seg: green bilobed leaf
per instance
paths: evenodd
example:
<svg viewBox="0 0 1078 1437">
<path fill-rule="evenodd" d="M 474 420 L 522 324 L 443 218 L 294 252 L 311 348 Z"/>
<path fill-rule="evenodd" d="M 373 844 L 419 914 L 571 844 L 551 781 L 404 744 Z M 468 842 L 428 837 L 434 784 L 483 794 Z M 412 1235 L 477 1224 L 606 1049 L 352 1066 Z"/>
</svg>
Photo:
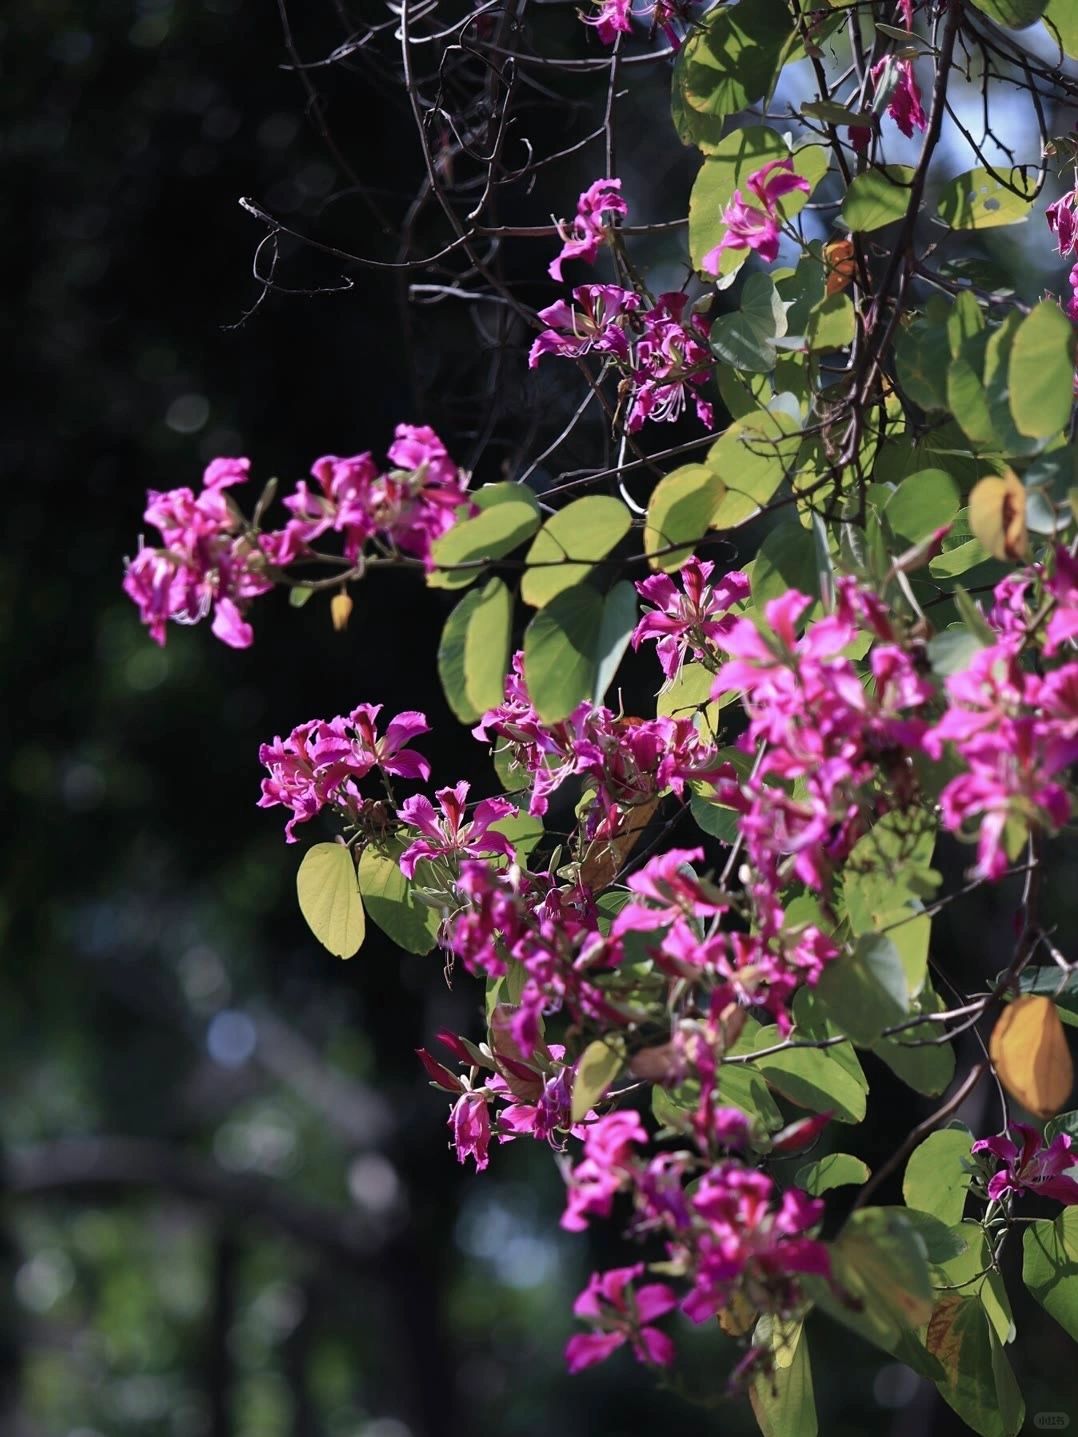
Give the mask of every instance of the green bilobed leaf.
<svg viewBox="0 0 1078 1437">
<path fill-rule="evenodd" d="M 792 33 L 791 15 L 783 0 L 755 0 L 749 7 L 718 7 L 704 18 L 701 29 L 689 37 L 678 56 L 679 84 L 688 107 L 712 116 L 733 116 L 768 93 Z"/>
<path fill-rule="evenodd" d="M 826 297 L 818 304 L 809 317 L 807 336 L 809 350 L 816 351 L 846 348 L 853 340 L 855 332 L 855 319 L 853 306 L 846 294 L 838 293 Z"/>
<path fill-rule="evenodd" d="M 977 1298 L 947 1292 L 938 1302 L 927 1327 L 926 1348 L 940 1363 L 946 1375 L 936 1383 L 941 1395 L 971 1429 L 982 1437 L 1016 1437 L 1024 1421 L 1025 1407 L 1012 1371 L 983 1305 Z"/>
<path fill-rule="evenodd" d="M 741 307 L 736 313 L 720 315 L 711 326 L 709 341 L 713 352 L 719 360 L 739 370 L 754 373 L 768 373 L 775 368 L 777 352 L 773 341 L 788 332 L 785 307 L 769 274 L 753 273 L 746 280 L 741 293 Z"/>
<path fill-rule="evenodd" d="M 779 597 L 792 588 L 818 598 L 819 586 L 815 551 L 811 532 L 794 522 L 783 522 L 770 531 L 761 545 L 754 563 L 751 579 L 751 592 L 754 605 L 760 611 L 769 600 Z M 811 617 L 811 610 L 806 613 L 806 619 Z"/>
<path fill-rule="evenodd" d="M 499 703 L 504 695 L 504 677 L 508 663 L 512 615 L 512 597 L 502 580 L 493 577 L 483 589 L 472 590 L 462 598 L 450 615 L 443 630 L 437 657 L 438 670 L 446 700 L 461 723 L 474 723 L 485 710 Z"/>
<path fill-rule="evenodd" d="M 908 1086 L 921 1093 L 932 1096 L 942 1093 L 953 1079 L 956 1064 L 952 1043 L 944 1040 L 938 1025 L 926 1022 L 905 1030 L 898 1036 L 878 1039 L 872 1046 L 872 1051 L 886 1063 Z M 926 981 L 917 1005 L 917 1012 L 924 1014 L 939 1012 L 944 1005 Z"/>
<path fill-rule="evenodd" d="M 850 1185 L 860 1186 L 869 1179 L 870 1173 L 868 1166 L 860 1158 L 844 1153 L 833 1153 L 806 1165 L 796 1172 L 794 1184 L 812 1196 L 820 1196 L 825 1192 L 838 1187 Z"/>
<path fill-rule="evenodd" d="M 682 144 L 697 147 L 706 157 L 714 153 L 722 146 L 725 117 L 708 115 L 695 110 L 686 102 L 683 91 L 684 71 L 675 64 L 671 96 L 671 115 L 678 137 Z"/>
<path fill-rule="evenodd" d="M 972 1139 L 968 1131 L 955 1128 L 934 1132 L 915 1148 L 908 1161 L 903 1182 L 903 1197 L 908 1207 L 930 1213 L 950 1227 L 961 1222 L 971 1175 L 969 1164 Z"/>
<path fill-rule="evenodd" d="M 699 795 L 694 795 L 690 802 L 690 814 L 701 831 L 727 844 L 734 844 L 738 834 L 738 814 L 736 810 L 712 802 Z"/>
<path fill-rule="evenodd" d="M 465 692 L 468 705 L 481 714 L 502 701 L 509 659 L 513 604 L 511 594 L 502 580 L 494 578 L 478 593 L 478 601 L 469 616 L 465 634 L 463 659 Z"/>
<path fill-rule="evenodd" d="M 604 606 L 602 595 L 585 584 L 562 592 L 532 618 L 524 634 L 524 670 L 529 696 L 545 723 L 555 723 L 565 719 L 580 702 L 592 698 L 596 680 L 596 653 Z"/>
<path fill-rule="evenodd" d="M 854 1077 L 835 1055 L 840 1049 L 794 1047 L 754 1060 L 752 1067 L 762 1075 L 770 1087 L 796 1105 L 816 1112 L 833 1111 L 837 1120 L 855 1123 L 862 1121 L 866 1111 L 867 1083 Z M 783 1040 L 777 1027 L 763 1028 L 758 1035 L 758 1047 L 765 1048 Z"/>
<path fill-rule="evenodd" d="M 962 291 L 956 296 L 953 308 L 947 320 L 946 326 L 952 357 L 957 357 L 966 343 L 979 333 L 983 332 L 986 322 L 984 312 L 972 293 L 968 291 Z"/>
<path fill-rule="evenodd" d="M 1078 60 L 1078 8 L 1074 7 L 1073 0 L 1049 0 L 1044 16 L 1049 33 L 1056 39 L 1066 55 Z"/>
<path fill-rule="evenodd" d="M 594 1105 L 602 1099 L 622 1068 L 625 1060 L 624 1046 L 616 1035 L 613 1039 L 592 1041 L 584 1051 L 577 1064 L 572 1094 L 571 1117 L 573 1124 L 580 1123 Z"/>
<path fill-rule="evenodd" d="M 1048 0 L 973 0 L 974 5 L 986 15 L 1000 24 L 1011 29 L 1022 29 L 1034 24 L 1044 14 Z M 1063 0 L 1064 9 L 1069 0 Z"/>
<path fill-rule="evenodd" d="M 596 643 L 596 668 L 593 697 L 597 705 L 602 703 L 628 646 L 637 621 L 638 610 L 636 590 L 631 581 L 618 581 L 605 596 Z"/>
<path fill-rule="evenodd" d="M 1068 424 L 1073 403 L 1074 361 L 1074 326 L 1055 302 L 1042 301 L 1019 324 L 1010 350 L 1008 383 L 1011 412 L 1016 426 L 1022 435 L 1051 438 Z"/>
<path fill-rule="evenodd" d="M 861 1046 L 869 1045 L 880 1036 L 884 1028 L 901 1022 L 909 1013 L 909 994 L 904 966 L 895 945 L 883 934 L 866 934 L 858 938 L 852 954 L 843 955 L 826 965 L 816 986 L 816 993 L 839 1028 Z"/>
<path fill-rule="evenodd" d="M 703 713 L 705 734 L 713 734 L 717 726 L 720 708 L 733 701 L 734 695 L 724 695 L 721 702 L 710 700 L 710 693 L 716 676 L 701 663 L 685 663 L 670 684 L 662 689 L 656 699 L 656 716 L 661 717 L 685 718 L 695 713 Z"/>
<path fill-rule="evenodd" d="M 1006 1345 L 1014 1340 L 1016 1330 L 1002 1275 L 993 1265 L 991 1246 L 980 1223 L 972 1219 L 963 1221 L 955 1230 L 967 1241 L 965 1251 L 937 1265 L 935 1274 L 937 1287 L 952 1288 L 965 1297 L 974 1297 L 980 1300 L 1000 1342 Z"/>
<path fill-rule="evenodd" d="M 959 1257 L 965 1250 L 967 1245 L 965 1234 L 956 1227 L 950 1227 L 932 1214 L 916 1209 L 897 1206 L 889 1210 L 902 1214 L 921 1238 L 928 1262 L 935 1267 Z"/>
<path fill-rule="evenodd" d="M 962 230 L 991 228 L 1023 222 L 1029 215 L 1036 191 L 1034 166 L 1022 166 L 1000 171 L 1009 184 L 983 168 L 976 168 L 958 176 L 942 187 L 937 204 L 937 214 L 949 228 Z"/>
<path fill-rule="evenodd" d="M 1062 1022 L 1070 1026 L 1078 1027 L 1078 972 L 1064 973 L 1055 965 L 1046 967 L 1027 968 L 1018 980 L 1021 993 L 1032 993 L 1050 997 L 1054 1002 Z"/>
<path fill-rule="evenodd" d="M 413 886 L 399 869 L 399 857 L 405 845 L 394 840 L 387 841 L 384 847 L 367 844 L 360 857 L 358 873 L 359 890 L 370 918 L 399 947 L 408 953 L 427 954 L 434 948 L 441 915 L 416 896 Z"/>
<path fill-rule="evenodd" d="M 714 470 L 704 464 L 689 464 L 663 477 L 656 486 L 649 501 L 644 533 L 644 547 L 652 568 L 670 572 L 676 570 L 692 556 L 694 544 L 705 535 L 724 492 L 723 482 Z M 682 546 L 665 553 L 673 545 Z"/>
<path fill-rule="evenodd" d="M 761 1318 L 754 1333 L 754 1342 L 770 1353 L 770 1370 L 755 1375 L 749 1390 L 750 1403 L 763 1437 L 817 1437 L 818 1425 L 807 1339 L 803 1322 L 782 1319 L 768 1314 Z"/>
<path fill-rule="evenodd" d="M 631 526 L 631 513 L 621 500 L 604 496 L 590 496 L 574 501 L 548 519 L 533 541 L 524 561 L 528 566 L 521 579 L 520 593 L 524 603 L 541 607 L 562 591 L 584 581 L 598 561 L 602 560 L 623 538 Z"/>
<path fill-rule="evenodd" d="M 517 861 L 522 864 L 542 839 L 544 832 L 543 820 L 522 811 L 497 820 L 490 825 L 491 830 L 501 833 L 508 838 L 513 846 Z"/>
<path fill-rule="evenodd" d="M 900 385 L 909 398 L 921 408 L 929 412 L 948 409 L 947 377 L 950 360 L 950 347 L 946 327 L 919 318 L 900 333 L 895 348 L 896 371 Z"/>
<path fill-rule="evenodd" d="M 997 432 L 989 399 L 982 380 L 982 363 L 978 361 L 978 350 L 982 354 L 987 345 L 987 335 L 975 336 L 964 345 L 962 352 L 951 361 L 946 370 L 946 390 L 947 402 L 962 430 L 976 449 L 991 452 L 999 452 L 1004 444 Z"/>
<path fill-rule="evenodd" d="M 848 190 L 840 212 L 841 221 L 853 232 L 869 232 L 895 222 L 905 215 L 910 202 L 910 185 L 914 173 L 911 167 L 900 165 L 878 166 L 855 177 Z"/>
<path fill-rule="evenodd" d="M 481 573 L 482 561 L 502 557 L 528 539 L 540 525 L 540 514 L 535 496 L 526 486 L 506 482 L 482 487 L 470 497 L 482 511 L 475 516 L 461 521 L 433 543 L 432 553 L 435 564 L 443 566 L 470 565 L 475 566 L 455 573 L 448 568 L 436 568 L 428 575 L 427 582 L 430 587 L 454 589 L 470 585 Z"/>
<path fill-rule="evenodd" d="M 1023 1240 L 1023 1280 L 1034 1298 L 1074 1340 L 1078 1342 L 1078 1206 L 1069 1206 L 1054 1221 L 1044 1220 L 1037 1221 L 1027 1226 Z"/>
<path fill-rule="evenodd" d="M 304 856 L 297 874 L 297 891 L 300 909 L 313 934 L 330 953 L 342 958 L 350 958 L 361 946 L 365 933 L 364 912 L 357 883 L 356 870 L 351 852 L 344 844 L 328 843 L 315 844 Z"/>
<path fill-rule="evenodd" d="M 926 469 L 908 476 L 902 480 L 898 488 L 886 503 L 883 511 L 891 528 L 896 536 L 910 544 L 914 544 L 926 538 L 939 528 L 951 523 L 959 510 L 961 502 L 958 488 L 951 476 L 943 469 Z"/>
<path fill-rule="evenodd" d="M 707 464 L 724 480 L 725 492 L 712 516 L 711 527 L 723 530 L 736 527 L 750 520 L 768 504 L 788 476 L 794 472 L 801 441 L 798 432 L 799 424 L 784 413 L 758 410 L 750 416 L 734 422 L 708 452 Z"/>
<path fill-rule="evenodd" d="M 902 1209 L 869 1207 L 853 1212 L 831 1247 L 833 1284 L 816 1281 L 810 1286 L 818 1304 L 854 1332 L 892 1354 L 901 1349 L 902 1359 L 933 1380 L 943 1374 L 938 1362 L 912 1339 L 914 1330 L 928 1322 L 934 1307 L 934 1291 L 923 1239 Z"/>
<path fill-rule="evenodd" d="M 723 1105 L 736 1107 L 758 1122 L 767 1132 L 776 1132 L 784 1125 L 784 1119 L 763 1078 L 749 1067 L 730 1064 L 721 1064 L 719 1071 L 716 1093 L 717 1101 Z"/>
</svg>

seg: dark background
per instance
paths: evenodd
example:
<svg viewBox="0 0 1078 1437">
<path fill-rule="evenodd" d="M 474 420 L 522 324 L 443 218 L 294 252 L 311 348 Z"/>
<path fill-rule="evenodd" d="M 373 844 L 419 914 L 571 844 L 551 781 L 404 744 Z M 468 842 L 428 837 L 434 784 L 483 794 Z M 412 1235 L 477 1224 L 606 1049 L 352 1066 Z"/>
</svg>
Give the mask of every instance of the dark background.
<svg viewBox="0 0 1078 1437">
<path fill-rule="evenodd" d="M 738 1403 L 704 1411 L 658 1389 L 626 1356 L 572 1381 L 561 1366 L 571 1301 L 593 1261 L 616 1262 L 623 1251 L 558 1232 L 561 1182 L 545 1151 L 520 1143 L 501 1149 L 479 1179 L 448 1153 L 444 1100 L 427 1087 L 412 1052 L 442 1026 L 475 1027 L 479 994 L 463 977 L 448 991 L 437 958 L 402 958 L 375 934 L 349 965 L 328 958 L 296 913 L 292 876 L 301 850 L 284 848 L 279 815 L 257 811 L 259 741 L 363 701 L 427 709 L 436 779 L 492 781 L 485 757 L 452 720 L 432 675 L 447 602 L 404 576 L 379 575 L 358 593 L 350 632 L 334 635 L 323 600 L 294 611 L 276 594 L 257 605 L 255 647 L 235 654 L 202 629 L 171 630 L 165 651 L 150 643 L 119 588 L 123 556 L 135 550 L 145 489 L 193 483 L 209 456 L 245 452 L 259 476 L 294 481 L 321 452 L 383 451 L 398 420 L 435 423 L 456 455 L 489 479 L 532 432 L 549 437 L 578 396 L 522 369 L 523 329 L 480 330 L 467 306 L 404 310 L 404 282 L 283 244 L 280 285 L 328 293 L 260 298 L 250 259 L 264 230 L 236 204 L 248 194 L 289 225 L 366 254 L 395 257 L 394 228 L 422 176 L 410 120 L 377 53 L 311 73 L 333 134 L 328 149 L 288 55 L 274 3 L 39 3 L 0 21 L 6 57 L 3 211 L 9 333 L 3 448 L 7 492 L 0 580 L 6 683 L 4 899 L 0 908 L 0 1138 L 7 1158 L 0 1247 L 5 1293 L 0 1431 L 27 1437 L 428 1437 L 754 1430 Z M 821 1321 L 811 1328 L 822 1431 L 930 1434 L 962 1429 L 910 1374 Z M 639 86 L 623 174 L 665 156 L 648 192 L 657 217 L 682 212 L 694 164 L 674 149 L 659 80 Z M 956 907 L 938 932 L 971 982 L 1007 959 L 1009 894 Z M 1031 1411 L 1065 1409 L 1066 1338 L 1019 1301 L 1027 1333 L 1019 1363 Z M 506 202 L 513 223 L 542 223 L 599 170 L 596 155 Z M 876 1122 L 860 1139 L 870 1161 L 907 1131 L 915 1103 L 874 1070 Z M 686 1337 L 688 1388 L 715 1394 L 731 1361 L 727 1341 L 711 1329 Z M 330 4 L 298 10 L 296 43 L 308 58 L 325 56 L 349 29 Z M 582 79 L 564 106 L 537 109 L 536 130 L 553 147 L 601 98 Z M 505 250 L 508 274 L 542 274 L 550 246 Z M 557 291 L 545 282 L 520 289 L 529 303 L 549 303 Z M 605 441 L 594 429 L 579 441 L 589 463 Z M 680 283 L 676 251 L 655 256 Z"/>
</svg>

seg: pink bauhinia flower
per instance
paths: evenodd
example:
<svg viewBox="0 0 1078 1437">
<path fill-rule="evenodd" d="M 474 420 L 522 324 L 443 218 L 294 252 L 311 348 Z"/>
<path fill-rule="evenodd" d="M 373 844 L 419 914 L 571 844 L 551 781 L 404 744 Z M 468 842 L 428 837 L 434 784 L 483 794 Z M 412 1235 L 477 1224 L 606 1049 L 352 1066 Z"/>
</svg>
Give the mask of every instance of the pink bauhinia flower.
<svg viewBox="0 0 1078 1437">
<path fill-rule="evenodd" d="M 1078 248 L 1078 183 L 1076 187 L 1061 197 L 1047 208 L 1045 217 L 1050 229 L 1055 234 L 1058 254 L 1065 258 Z"/>
<path fill-rule="evenodd" d="M 740 189 L 735 190 L 732 201 L 724 208 L 721 219 L 727 230 L 720 243 L 703 257 L 701 268 L 706 274 L 717 275 L 722 254 L 728 249 L 756 251 L 766 263 L 772 263 L 777 257 L 781 233 L 779 201 L 785 195 L 798 190 L 808 193 L 811 187 L 806 179 L 794 173 L 792 154 L 767 164 L 749 175 L 746 184 L 759 206 L 746 201 Z"/>
<path fill-rule="evenodd" d="M 511 860 L 514 856 L 513 846 L 506 836 L 490 828 L 495 821 L 518 814 L 516 807 L 506 799 L 498 797 L 483 800 L 476 804 L 471 819 L 467 818 L 466 802 L 470 786 L 466 780 L 439 790 L 435 795 L 441 810 L 440 815 L 429 799 L 421 795 L 408 799 L 398 811 L 398 816 L 407 827 L 418 831 L 421 836 L 413 840 L 401 855 L 399 865 L 405 876 L 412 879 L 417 863 L 423 859 L 505 856 Z"/>
<path fill-rule="evenodd" d="M 667 1367 L 674 1359 L 674 1345 L 670 1338 L 651 1324 L 677 1307 L 677 1298 L 672 1289 L 662 1283 L 646 1284 L 635 1288 L 631 1285 L 645 1272 L 643 1263 L 593 1274 L 587 1286 L 578 1296 L 573 1307 L 574 1315 L 595 1325 L 593 1332 L 572 1337 L 566 1347 L 566 1360 L 570 1373 L 576 1373 L 605 1359 L 627 1342 L 639 1362 Z"/>
<path fill-rule="evenodd" d="M 749 580 L 741 571 L 728 572 L 716 583 L 710 582 L 715 566 L 694 556 L 676 575 L 655 574 L 635 585 L 642 598 L 654 607 L 644 613 L 632 635 L 632 645 L 635 650 L 645 640 L 655 640 L 657 657 L 667 681 L 675 679 L 688 653 L 699 659 L 713 653 L 720 644 L 721 637 L 733 624 L 728 610 L 749 597 Z"/>
<path fill-rule="evenodd" d="M 878 84 L 882 76 L 893 77 L 894 85 L 888 104 L 887 111 L 905 136 L 912 137 L 915 129 L 923 133 L 927 127 L 927 117 L 923 108 L 922 97 L 913 66 L 913 61 L 909 59 L 899 60 L 887 55 L 873 67 L 870 73 L 874 85 Z"/>
<path fill-rule="evenodd" d="M 1070 1205 L 1078 1203 L 1078 1181 L 1067 1173 L 1078 1167 L 1078 1154 L 1068 1133 L 1060 1132 L 1046 1145 L 1038 1132 L 1028 1124 L 1012 1123 L 1010 1133 L 976 1141 L 971 1148 L 974 1154 L 985 1152 L 997 1158 L 1003 1165 L 988 1181 L 988 1197 L 997 1202 L 1011 1191 L 1018 1197 L 1024 1192 L 1031 1192 Z"/>
<path fill-rule="evenodd" d="M 458 1162 L 464 1164 L 470 1156 L 474 1161 L 478 1171 L 488 1167 L 488 1149 L 491 1131 L 487 1099 L 481 1092 L 463 1092 L 451 1109 L 448 1124 L 451 1129 Z"/>
<path fill-rule="evenodd" d="M 532 344 L 528 361 L 529 368 L 535 368 L 544 354 L 551 353 L 575 359 L 591 352 L 607 353 L 622 361 L 628 361 L 629 341 L 625 327 L 627 318 L 642 307 L 639 295 L 615 285 L 586 285 L 575 288 L 572 293 L 578 307 L 574 308 L 564 301 L 558 301 L 539 312 L 538 318 L 548 326 Z"/>
<path fill-rule="evenodd" d="M 563 261 L 570 259 L 579 259 L 592 264 L 606 239 L 610 217 L 624 218 L 628 212 L 628 205 L 620 193 L 622 180 L 615 178 L 595 180 L 579 197 L 576 216 L 571 223 L 558 222 L 559 237 L 563 240 L 563 249 L 548 267 L 552 278 L 561 282 Z"/>
</svg>

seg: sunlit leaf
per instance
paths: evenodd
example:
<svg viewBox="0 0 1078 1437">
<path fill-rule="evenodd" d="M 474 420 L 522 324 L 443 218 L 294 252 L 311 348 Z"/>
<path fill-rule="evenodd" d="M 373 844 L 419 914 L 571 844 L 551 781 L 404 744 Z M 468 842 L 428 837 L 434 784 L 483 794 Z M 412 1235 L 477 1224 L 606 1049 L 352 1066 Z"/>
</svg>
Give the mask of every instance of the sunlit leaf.
<svg viewBox="0 0 1078 1437">
<path fill-rule="evenodd" d="M 897 221 L 905 215 L 910 202 L 910 186 L 914 173 L 911 167 L 902 165 L 876 166 L 855 177 L 849 187 L 840 212 L 841 221 L 853 232 L 869 232 Z"/>
<path fill-rule="evenodd" d="M 1078 1206 L 1068 1206 L 1056 1219 L 1036 1221 L 1027 1227 L 1023 1239 L 1023 1280 L 1034 1297 L 1074 1340 L 1078 1342 Z"/>
<path fill-rule="evenodd" d="M 571 1120 L 575 1124 L 581 1121 L 592 1107 L 603 1098 L 620 1071 L 625 1061 L 624 1045 L 616 1034 L 613 1038 L 596 1040 L 589 1044 L 578 1061 L 573 1086 L 571 1110 Z"/>
<path fill-rule="evenodd" d="M 314 845 L 304 856 L 297 874 L 297 891 L 300 909 L 313 934 L 330 953 L 342 958 L 350 958 L 361 946 L 365 933 L 365 920 L 352 853 L 345 845 L 327 842 Z"/>
<path fill-rule="evenodd" d="M 631 513 L 622 501 L 608 496 L 594 495 L 576 500 L 549 518 L 536 536 L 525 558 L 527 567 L 521 579 L 520 594 L 525 603 L 540 607 L 560 592 L 584 581 L 598 560 L 602 560 L 620 541 L 631 527 Z"/>
<path fill-rule="evenodd" d="M 460 521 L 433 543 L 432 553 L 436 566 L 427 578 L 427 585 L 438 588 L 461 588 L 471 584 L 482 573 L 483 561 L 501 557 L 520 545 L 534 533 L 541 521 L 536 496 L 524 485 L 505 482 L 484 486 L 470 496 L 481 512 L 473 517 Z"/>
<path fill-rule="evenodd" d="M 1021 434 L 1047 438 L 1062 430 L 1068 423 L 1073 402 L 1075 355 L 1074 325 L 1054 301 L 1041 301 L 1019 324 L 1010 350 L 1008 382 L 1011 414 Z"/>
<path fill-rule="evenodd" d="M 648 505 L 644 536 L 644 547 L 652 569 L 675 571 L 691 557 L 694 545 L 706 534 L 719 502 L 725 493 L 723 482 L 711 467 L 703 464 L 688 464 L 663 477 L 653 491 Z"/>
<path fill-rule="evenodd" d="M 907 1163 L 903 1184 L 903 1197 L 908 1207 L 931 1213 L 950 1227 L 962 1220 L 966 1195 L 971 1179 L 969 1164 L 972 1139 L 967 1130 L 949 1128 L 932 1133 L 915 1148 Z"/>
<path fill-rule="evenodd" d="M 952 229 L 986 229 L 1023 222 L 1028 216 L 1035 196 L 1036 166 L 1016 167 L 1001 167 L 998 177 L 985 168 L 975 168 L 956 177 L 941 188 L 937 203 L 937 214 Z"/>
<path fill-rule="evenodd" d="M 417 954 L 426 954 L 433 949 L 440 921 L 438 912 L 417 898 L 413 886 L 399 870 L 399 857 L 404 845 L 395 840 L 387 842 L 383 848 L 368 843 L 361 854 L 358 869 L 358 881 L 363 903 L 370 918 L 404 951 Z"/>
<path fill-rule="evenodd" d="M 861 1185 L 868 1180 L 871 1172 L 862 1159 L 846 1153 L 832 1153 L 799 1169 L 794 1178 L 795 1185 L 813 1196 L 819 1196 L 832 1189 L 848 1185 Z"/>
</svg>

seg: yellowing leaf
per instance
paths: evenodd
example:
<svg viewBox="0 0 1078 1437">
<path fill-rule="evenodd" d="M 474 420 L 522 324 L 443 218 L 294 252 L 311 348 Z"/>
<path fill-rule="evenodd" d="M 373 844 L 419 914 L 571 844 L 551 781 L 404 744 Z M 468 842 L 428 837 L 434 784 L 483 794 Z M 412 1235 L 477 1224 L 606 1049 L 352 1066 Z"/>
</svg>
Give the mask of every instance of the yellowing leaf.
<svg viewBox="0 0 1078 1437">
<path fill-rule="evenodd" d="M 331 597 L 331 618 L 334 631 L 341 632 L 346 629 L 353 609 L 353 601 L 348 593 L 343 591 Z"/>
<path fill-rule="evenodd" d="M 596 1102 L 600 1101 L 617 1076 L 624 1062 L 624 1048 L 616 1035 L 613 1039 L 596 1040 L 589 1044 L 578 1061 L 573 1088 L 571 1111 L 571 1120 L 573 1124 L 579 1123 Z"/>
<path fill-rule="evenodd" d="M 1029 556 L 1028 536 L 1026 524 L 1026 491 L 1017 477 L 1009 470 L 1005 477 L 987 476 L 979 481 L 970 493 L 968 515 L 970 528 L 974 536 L 995 558 L 1015 562 L 1027 560 Z"/>
<path fill-rule="evenodd" d="M 657 797 L 633 806 L 623 820 L 619 831 L 613 838 L 592 840 L 584 852 L 579 879 L 588 888 L 597 892 L 607 887 L 614 881 L 632 850 L 643 835 L 659 804 Z"/>
<path fill-rule="evenodd" d="M 328 951 L 341 958 L 349 958 L 359 949 L 365 937 L 365 917 L 360 897 L 355 865 L 350 850 L 342 844 L 326 842 L 314 845 L 304 856 L 297 874 L 297 891 L 300 909 L 313 934 Z"/>
<path fill-rule="evenodd" d="M 1061 1110 L 1066 1105 L 1073 1087 L 1073 1064 L 1060 1018 L 1050 998 L 1026 994 L 1008 1005 L 1001 1015 L 991 1035 L 989 1053 L 996 1072 L 1007 1091 L 1029 1111 L 1039 1117 L 1046 1118 Z"/>
</svg>

